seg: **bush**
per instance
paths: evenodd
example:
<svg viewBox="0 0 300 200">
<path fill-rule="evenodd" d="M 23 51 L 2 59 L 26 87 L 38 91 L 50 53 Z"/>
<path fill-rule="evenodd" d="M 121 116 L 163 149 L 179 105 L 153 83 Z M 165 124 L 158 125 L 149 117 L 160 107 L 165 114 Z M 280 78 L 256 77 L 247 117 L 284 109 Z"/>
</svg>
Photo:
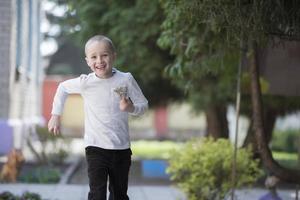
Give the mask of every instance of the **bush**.
<svg viewBox="0 0 300 200">
<path fill-rule="evenodd" d="M 233 148 L 230 142 L 224 139 L 214 140 L 210 138 L 204 138 L 191 141 L 184 145 L 184 147 L 173 152 L 170 160 L 169 161 L 169 166 L 167 172 L 171 174 L 171 179 L 178 183 L 178 185 L 187 195 L 189 200 L 214 200 L 223 199 L 230 189 L 231 187 L 231 177 L 233 154 Z M 258 161 L 252 159 L 251 149 L 239 149 L 237 155 L 237 188 L 245 184 L 250 184 L 257 180 L 257 178 L 261 175 L 261 171 L 258 167 Z"/>
<path fill-rule="evenodd" d="M 33 154 L 38 162 L 41 164 L 58 165 L 62 165 L 67 157 L 68 157 L 68 151 L 67 153 L 68 145 L 65 144 L 69 142 L 60 134 L 60 135 L 56 136 L 49 132 L 47 127 L 41 127 L 37 126 L 34 133 L 28 137 L 27 138 L 27 144 L 29 148 L 29 149 Z M 35 139 L 36 141 L 33 140 Z"/>
<path fill-rule="evenodd" d="M 0 200 L 15 200 L 16 198 L 13 194 L 7 191 L 0 193 Z"/>
<path fill-rule="evenodd" d="M 273 134 L 272 140 L 271 143 L 271 149 L 275 151 L 279 151 L 286 152 L 294 153 L 298 152 L 298 148 L 300 140 L 300 132 L 296 130 L 288 130 L 286 131 L 275 131 Z"/>
<path fill-rule="evenodd" d="M 41 198 L 39 194 L 30 192 L 27 192 L 23 193 L 20 199 L 23 200 L 41 200 Z"/>
<path fill-rule="evenodd" d="M 45 167 L 39 167 L 28 171 L 25 175 L 20 176 L 19 180 L 23 182 L 30 183 L 56 183 L 60 180 L 60 176 L 61 174 L 59 170 L 55 168 Z"/>
<path fill-rule="evenodd" d="M 40 195 L 35 193 L 29 192 L 25 192 L 20 196 L 15 195 L 10 192 L 6 191 L 1 193 L 0 194 L 0 200 L 41 200 L 41 199 Z"/>
</svg>

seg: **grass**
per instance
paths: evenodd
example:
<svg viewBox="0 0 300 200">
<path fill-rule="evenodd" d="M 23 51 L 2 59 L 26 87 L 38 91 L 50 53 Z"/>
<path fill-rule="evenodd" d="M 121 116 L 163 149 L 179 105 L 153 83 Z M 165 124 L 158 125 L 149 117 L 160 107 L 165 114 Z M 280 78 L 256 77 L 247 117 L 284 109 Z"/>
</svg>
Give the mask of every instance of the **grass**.
<svg viewBox="0 0 300 200">
<path fill-rule="evenodd" d="M 131 144 L 131 148 L 133 152 L 133 156 L 136 158 L 143 159 L 167 159 L 170 157 L 170 153 L 172 150 L 180 148 L 181 145 L 182 147 L 182 143 L 175 142 L 171 141 L 149 141 L 141 140 L 139 141 L 133 141 Z"/>
<path fill-rule="evenodd" d="M 298 154 L 296 153 L 291 153 L 283 152 L 273 151 L 272 154 L 275 160 L 277 161 L 284 166 L 290 168 L 295 169 L 300 167 L 298 159 Z"/>
<path fill-rule="evenodd" d="M 144 140 L 140 140 L 138 141 L 132 141 L 131 143 L 131 147 L 133 154 L 133 159 L 160 159 L 167 160 L 170 158 L 171 154 L 172 151 L 180 149 L 185 143 L 181 143 L 172 141 L 154 141 Z M 274 159 L 278 161 L 280 164 L 284 166 L 293 169 L 297 169 L 295 168 L 299 167 L 298 162 L 298 154 L 296 153 L 290 153 L 274 151 L 272 153 L 274 157 Z"/>
<path fill-rule="evenodd" d="M 170 157 L 170 152 L 171 152 L 181 147 L 184 143 L 180 143 L 172 141 L 151 141 L 142 140 L 138 141 L 133 141 L 131 144 L 131 148 L 133 152 L 133 157 L 139 159 L 169 159 Z M 285 152 L 273 151 L 272 153 L 275 160 L 276 160 L 282 165 L 289 168 L 295 169 L 300 167 L 298 160 L 298 154 L 296 153 L 289 153 Z"/>
</svg>

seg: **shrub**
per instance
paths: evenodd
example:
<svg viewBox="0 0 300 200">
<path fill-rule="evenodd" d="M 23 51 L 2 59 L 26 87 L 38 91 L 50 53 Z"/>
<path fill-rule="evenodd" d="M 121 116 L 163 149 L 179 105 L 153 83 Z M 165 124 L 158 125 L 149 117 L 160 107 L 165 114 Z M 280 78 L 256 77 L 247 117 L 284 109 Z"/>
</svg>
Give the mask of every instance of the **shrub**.
<svg viewBox="0 0 300 200">
<path fill-rule="evenodd" d="M 61 174 L 59 170 L 54 168 L 46 167 L 39 167 L 28 171 L 25 175 L 20 176 L 19 180 L 23 182 L 30 183 L 56 183 L 60 180 L 60 176 Z"/>
<path fill-rule="evenodd" d="M 38 162 L 41 164 L 58 165 L 62 165 L 67 157 L 68 155 L 67 148 L 68 150 L 68 145 L 65 144 L 69 142 L 64 138 L 63 138 L 61 134 L 57 136 L 55 136 L 51 133 L 49 132 L 47 127 L 41 127 L 37 126 L 35 129 L 35 132 L 30 135 L 30 137 L 27 137 L 27 144 L 29 148 L 29 149 L 33 154 Z M 33 140 L 35 139 L 36 141 Z"/>
<path fill-rule="evenodd" d="M 24 192 L 21 197 L 21 200 L 41 200 L 41 198 L 39 194 L 30 192 L 26 191 L 28 192 Z"/>
<path fill-rule="evenodd" d="M 10 192 L 6 191 L 1 193 L 0 194 L 0 200 L 41 200 L 41 198 L 39 194 L 30 192 L 25 192 L 20 196 L 15 195 Z"/>
<path fill-rule="evenodd" d="M 17 198 L 10 192 L 7 191 L 0 193 L 0 200 L 14 200 Z"/>
<path fill-rule="evenodd" d="M 167 172 L 171 174 L 171 179 L 178 183 L 178 185 L 187 195 L 190 200 L 214 200 L 223 199 L 230 189 L 231 187 L 231 177 L 233 154 L 233 148 L 230 142 L 224 139 L 214 140 L 210 138 L 202 138 L 204 139 L 199 139 L 188 142 L 181 148 L 173 152 L 169 161 L 169 165 Z M 261 171 L 258 167 L 258 161 L 252 159 L 251 149 L 239 149 L 237 155 L 237 187 L 247 184 L 253 183 L 260 176 Z"/>
</svg>

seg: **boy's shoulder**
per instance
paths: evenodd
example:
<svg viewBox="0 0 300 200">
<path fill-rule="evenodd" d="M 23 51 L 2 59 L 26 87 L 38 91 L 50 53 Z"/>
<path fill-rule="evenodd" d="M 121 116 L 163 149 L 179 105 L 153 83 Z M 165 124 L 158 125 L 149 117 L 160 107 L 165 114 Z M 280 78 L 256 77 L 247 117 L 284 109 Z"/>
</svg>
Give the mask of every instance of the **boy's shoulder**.
<svg viewBox="0 0 300 200">
<path fill-rule="evenodd" d="M 82 84 L 86 83 L 92 80 L 93 74 L 94 73 L 90 73 L 88 74 L 83 74 L 79 75 L 78 80 L 79 78 L 79 82 Z"/>
<path fill-rule="evenodd" d="M 82 74 L 79 76 L 80 80 L 85 80 L 91 78 L 93 75 L 93 73 L 88 73 L 90 74 Z"/>
<path fill-rule="evenodd" d="M 117 76 L 121 77 L 119 78 L 131 79 L 132 78 L 132 74 L 129 72 L 125 72 L 115 69 L 114 70 Z"/>
</svg>

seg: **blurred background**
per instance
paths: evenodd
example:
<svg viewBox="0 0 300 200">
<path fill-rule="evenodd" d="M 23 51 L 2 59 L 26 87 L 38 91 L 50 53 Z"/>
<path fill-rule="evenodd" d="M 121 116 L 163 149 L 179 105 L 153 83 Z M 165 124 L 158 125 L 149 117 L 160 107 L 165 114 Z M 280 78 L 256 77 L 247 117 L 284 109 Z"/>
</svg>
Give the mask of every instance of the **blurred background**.
<svg viewBox="0 0 300 200">
<path fill-rule="evenodd" d="M 168 151 L 193 138 L 208 136 L 215 138 L 225 138 L 234 141 L 236 122 L 235 100 L 237 93 L 238 67 L 240 60 L 240 48 L 238 42 L 229 37 L 230 33 L 211 26 L 204 26 L 191 6 L 171 1 L 146 0 L 110 1 L 91 0 L 87 1 L 51 0 L 0 0 L 0 83 L 0 153 L 2 165 L 6 160 L 6 155 L 13 149 L 22 149 L 27 162 L 47 164 L 68 162 L 76 157 L 82 160 L 84 148 L 82 143 L 84 114 L 82 100 L 79 95 L 69 95 L 62 118 L 62 136 L 54 139 L 47 131 L 47 123 L 50 117 L 52 102 L 57 86 L 61 81 L 90 72 L 84 60 L 84 44 L 87 39 L 96 34 L 102 34 L 111 38 L 117 48 L 117 60 L 114 66 L 122 71 L 130 71 L 141 87 L 150 104 L 150 110 L 143 116 L 138 118 L 130 117 L 130 132 L 135 159 L 151 158 L 164 160 L 169 158 Z M 264 43 L 257 51 L 262 95 L 265 138 L 276 159 L 285 165 L 295 168 L 300 167 L 298 162 L 300 141 L 300 42 L 296 40 L 289 40 L 279 37 L 271 40 L 264 38 Z M 241 110 L 238 131 L 238 143 L 239 147 L 255 144 L 251 103 L 251 75 L 249 71 L 250 59 L 244 58 L 241 76 Z M 165 173 L 161 178 L 168 181 L 170 176 L 165 179 Z M 78 169 L 86 167 L 79 165 Z M 184 5 L 188 8 L 186 13 Z"/>
</svg>

